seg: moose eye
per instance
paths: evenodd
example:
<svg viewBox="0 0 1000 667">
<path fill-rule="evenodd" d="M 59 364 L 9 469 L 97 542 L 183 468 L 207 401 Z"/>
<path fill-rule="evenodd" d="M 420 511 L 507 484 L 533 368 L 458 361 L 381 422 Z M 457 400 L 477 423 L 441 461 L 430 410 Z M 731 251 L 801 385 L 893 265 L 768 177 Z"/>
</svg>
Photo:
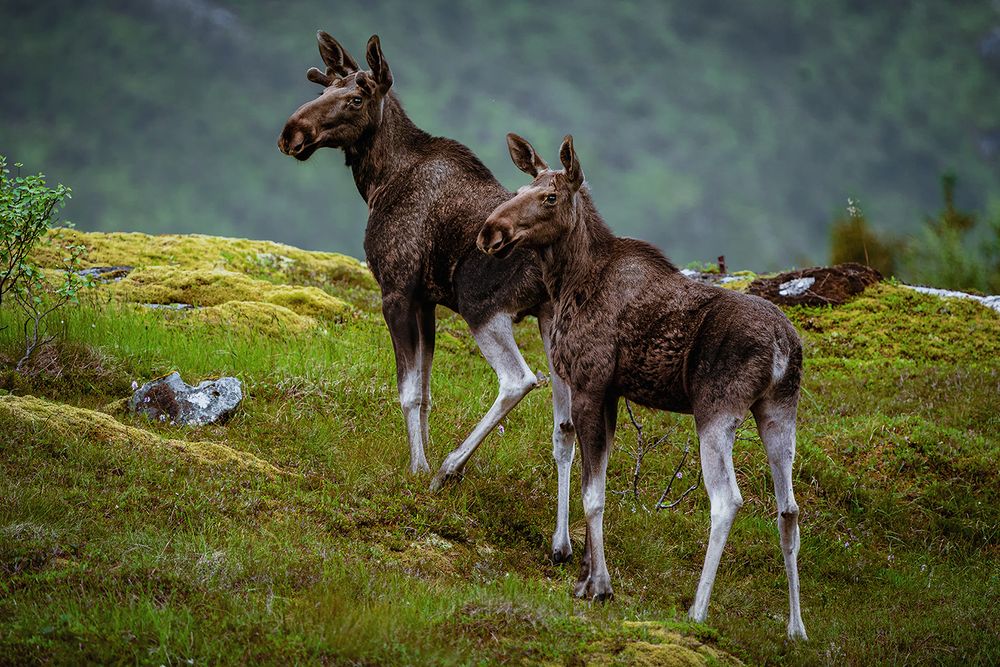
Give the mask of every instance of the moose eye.
<svg viewBox="0 0 1000 667">
<path fill-rule="evenodd" d="M 550 194 L 545 198 L 545 202 L 548 204 L 555 204 L 557 200 L 557 195 L 555 194 Z"/>
<path fill-rule="evenodd" d="M 359 107 L 361 106 L 362 102 L 363 101 L 361 97 L 357 96 L 351 98 L 350 102 L 352 106 Z"/>
</svg>

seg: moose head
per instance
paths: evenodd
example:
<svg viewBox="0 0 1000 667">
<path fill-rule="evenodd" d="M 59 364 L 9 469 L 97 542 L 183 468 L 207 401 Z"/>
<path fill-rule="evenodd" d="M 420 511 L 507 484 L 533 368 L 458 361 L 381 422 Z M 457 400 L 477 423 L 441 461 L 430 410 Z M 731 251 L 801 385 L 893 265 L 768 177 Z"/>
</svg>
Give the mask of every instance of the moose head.
<svg viewBox="0 0 1000 667">
<path fill-rule="evenodd" d="M 574 149 L 572 136 L 566 136 L 560 149 L 560 158 L 563 170 L 552 171 L 527 140 L 511 132 L 506 139 L 514 165 L 534 179 L 530 184 L 519 189 L 515 196 L 495 209 L 486 221 L 477 239 L 478 248 L 488 254 L 505 257 L 517 246 L 540 248 L 549 246 L 572 229 L 576 218 L 577 194 L 584 182 L 584 176 Z"/>
<path fill-rule="evenodd" d="M 376 130 L 382 118 L 383 101 L 392 86 L 393 78 L 388 64 L 383 55 L 378 36 L 374 35 L 369 39 L 365 54 L 370 70 L 360 70 L 358 64 L 332 36 L 320 30 L 317 37 L 321 56 L 326 66 L 325 73 L 314 67 L 309 69 L 306 75 L 309 80 L 324 87 L 317 98 L 302 105 L 289 117 L 278 140 L 278 147 L 282 152 L 299 160 L 306 161 L 318 148 L 327 147 L 347 149 Z"/>
</svg>

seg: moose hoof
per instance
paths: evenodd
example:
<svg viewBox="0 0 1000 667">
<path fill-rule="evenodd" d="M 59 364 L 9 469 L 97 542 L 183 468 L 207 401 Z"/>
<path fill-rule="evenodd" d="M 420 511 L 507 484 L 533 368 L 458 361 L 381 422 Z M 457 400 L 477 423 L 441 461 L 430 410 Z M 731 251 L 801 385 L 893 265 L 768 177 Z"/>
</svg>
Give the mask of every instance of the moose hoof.
<svg viewBox="0 0 1000 667">
<path fill-rule="evenodd" d="M 793 641 L 807 641 L 808 639 L 804 626 L 799 625 L 797 626 L 789 625 L 787 635 L 788 640 Z"/>
<path fill-rule="evenodd" d="M 417 475 L 422 474 L 429 473 L 431 470 L 426 460 L 413 463 L 410 466 L 409 471 L 411 475 Z"/>
<path fill-rule="evenodd" d="M 434 475 L 431 481 L 430 488 L 431 492 L 436 492 L 442 489 L 447 484 L 452 483 L 456 483 L 461 480 L 462 475 L 461 471 L 448 471 L 443 468 Z"/>
<path fill-rule="evenodd" d="M 572 547 L 569 545 L 565 545 L 560 547 L 554 547 L 551 554 L 552 563 L 557 565 L 566 563 L 570 561 L 572 557 Z"/>
<path fill-rule="evenodd" d="M 612 590 L 608 589 L 608 590 L 594 594 L 592 597 L 592 601 L 600 603 L 611 602 L 614 598 L 614 594 Z"/>
<path fill-rule="evenodd" d="M 612 587 L 607 577 L 595 579 L 591 577 L 587 591 L 587 597 L 592 601 L 601 603 L 613 600 L 614 595 Z"/>
</svg>

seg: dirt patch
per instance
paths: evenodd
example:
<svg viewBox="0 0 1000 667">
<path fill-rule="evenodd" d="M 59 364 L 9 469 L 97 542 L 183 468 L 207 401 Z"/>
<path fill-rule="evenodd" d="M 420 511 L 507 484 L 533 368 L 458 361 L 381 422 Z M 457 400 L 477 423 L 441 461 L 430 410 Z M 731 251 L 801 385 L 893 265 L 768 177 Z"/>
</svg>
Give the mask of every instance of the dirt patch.
<svg viewBox="0 0 1000 667">
<path fill-rule="evenodd" d="M 782 306 L 804 305 L 808 306 L 841 305 L 862 292 L 869 286 L 882 281 L 882 275 L 876 270 L 870 267 L 854 263 L 845 263 L 830 267 L 814 267 L 780 274 L 771 278 L 759 278 L 750 283 L 747 293 L 761 297 Z"/>
</svg>

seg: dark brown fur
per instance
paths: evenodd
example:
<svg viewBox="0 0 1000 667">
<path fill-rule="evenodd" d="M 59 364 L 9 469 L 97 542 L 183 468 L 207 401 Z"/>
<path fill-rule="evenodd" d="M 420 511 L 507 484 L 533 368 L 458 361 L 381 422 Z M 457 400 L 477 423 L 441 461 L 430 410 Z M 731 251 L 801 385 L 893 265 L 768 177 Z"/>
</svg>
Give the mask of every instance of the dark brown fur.
<svg viewBox="0 0 1000 667">
<path fill-rule="evenodd" d="M 463 316 L 499 377 L 499 397 L 465 441 L 447 457 L 431 484 L 433 488 L 460 474 L 473 451 L 517 402 L 538 383 L 517 349 L 510 323 L 527 314 L 537 314 L 544 339 L 548 326 L 548 297 L 532 252 L 520 250 L 502 258 L 485 256 L 476 249 L 476 237 L 489 212 L 512 196 L 470 150 L 454 140 L 429 135 L 412 124 L 392 90 L 393 77 L 376 35 L 370 39 L 365 53 L 370 70 L 362 71 L 336 40 L 321 31 L 318 37 L 326 74 L 313 67 L 306 76 L 324 87 L 318 98 L 301 106 L 288 120 L 277 143 L 282 152 L 304 161 L 322 146 L 343 149 L 358 190 L 370 208 L 364 244 L 367 261 L 381 289 L 383 314 L 391 335 L 396 359 L 397 380 L 411 451 L 410 472 L 430 470 L 423 452 L 428 439 L 429 381 L 435 334 L 435 307 L 440 303 Z M 568 391 L 553 391 L 557 420 L 568 428 L 553 430 L 554 448 L 561 452 L 560 479 L 568 479 L 573 447 Z M 565 509 L 560 515 L 553 551 L 561 561 L 571 554 Z"/>
<path fill-rule="evenodd" d="M 765 300 L 686 279 L 658 250 L 644 241 L 615 237 L 592 204 L 569 136 L 559 151 L 564 171 L 549 171 L 523 139 L 511 134 L 508 140 L 514 162 L 535 180 L 490 214 L 477 242 L 484 251 L 500 255 L 516 247 L 535 247 L 554 309 L 551 340 L 554 369 L 571 387 L 573 418 L 581 445 L 585 509 L 588 515 L 588 543 L 577 593 L 600 599 L 611 596 L 611 586 L 604 566 L 600 519 L 603 513 L 604 477 L 620 397 L 658 409 L 694 414 L 701 442 L 703 469 L 713 506 L 713 539 L 716 531 L 716 513 L 733 516 L 741 501 L 732 471 L 732 436 L 748 410 L 753 410 L 764 437 L 766 429 L 793 429 L 802 365 L 801 343 L 793 326 L 778 308 Z M 769 456 L 790 466 L 795 442 L 768 432 Z M 780 500 L 781 512 L 798 513 L 793 500 Z"/>
<path fill-rule="evenodd" d="M 502 260 L 483 256 L 475 248 L 475 238 L 488 214 L 511 195 L 467 147 L 451 139 L 431 136 L 411 123 L 396 95 L 388 90 L 380 96 L 373 72 L 340 70 L 345 76 L 329 78 L 329 87 L 315 100 L 305 104 L 288 119 L 278 143 L 282 151 L 300 160 L 307 160 L 318 148 L 326 146 L 343 149 L 359 192 L 370 208 L 364 246 L 367 260 L 391 311 L 409 311 L 423 304 L 442 304 L 462 315 L 474 327 L 497 310 L 530 312 L 547 299 L 531 254 L 522 251 Z M 332 50 L 329 36 L 320 38 L 321 52 L 329 59 Z M 360 109 L 351 109 L 349 100 L 355 96 L 362 98 Z"/>
</svg>

